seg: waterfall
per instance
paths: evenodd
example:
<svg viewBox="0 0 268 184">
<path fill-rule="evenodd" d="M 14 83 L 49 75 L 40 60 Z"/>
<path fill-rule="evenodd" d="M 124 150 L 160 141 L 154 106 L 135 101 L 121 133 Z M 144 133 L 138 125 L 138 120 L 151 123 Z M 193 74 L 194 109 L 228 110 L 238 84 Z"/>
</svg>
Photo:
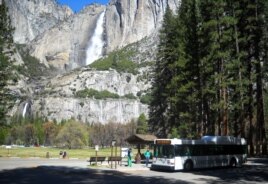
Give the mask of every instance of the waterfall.
<svg viewBox="0 0 268 184">
<path fill-rule="evenodd" d="M 22 115 L 23 117 L 24 118 L 27 111 L 27 109 L 28 103 L 25 103 Z"/>
<path fill-rule="evenodd" d="M 104 26 L 104 18 L 105 12 L 106 11 L 102 12 L 97 21 L 97 24 L 93 35 L 91 39 L 90 40 L 87 50 L 86 55 L 86 65 L 88 65 L 92 63 L 96 60 L 100 58 L 102 55 L 102 51 L 104 44 L 103 38 Z"/>
</svg>

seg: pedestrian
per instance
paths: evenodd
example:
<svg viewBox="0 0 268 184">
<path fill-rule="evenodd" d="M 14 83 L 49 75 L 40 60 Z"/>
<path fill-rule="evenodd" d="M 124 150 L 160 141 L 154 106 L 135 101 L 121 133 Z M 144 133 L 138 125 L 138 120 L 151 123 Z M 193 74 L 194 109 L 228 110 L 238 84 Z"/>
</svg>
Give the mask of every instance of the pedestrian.
<svg viewBox="0 0 268 184">
<path fill-rule="evenodd" d="M 149 160 L 151 156 L 151 154 L 148 148 L 147 150 L 144 154 L 146 161 L 146 168 L 148 166 Z"/>
<path fill-rule="evenodd" d="M 128 167 L 132 167 L 132 160 L 131 155 L 132 157 L 132 149 L 130 149 L 132 148 L 128 149 Z"/>
</svg>

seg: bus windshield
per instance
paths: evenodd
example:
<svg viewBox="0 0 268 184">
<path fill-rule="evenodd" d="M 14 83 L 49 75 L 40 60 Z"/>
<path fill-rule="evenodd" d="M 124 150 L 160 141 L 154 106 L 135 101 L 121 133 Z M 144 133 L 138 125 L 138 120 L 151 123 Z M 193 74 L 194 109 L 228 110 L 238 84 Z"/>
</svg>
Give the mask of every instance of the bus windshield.
<svg viewBox="0 0 268 184">
<path fill-rule="evenodd" d="M 174 153 L 174 145 L 155 145 L 154 150 L 154 155 L 155 157 L 164 158 L 174 158 L 175 154 Z"/>
</svg>

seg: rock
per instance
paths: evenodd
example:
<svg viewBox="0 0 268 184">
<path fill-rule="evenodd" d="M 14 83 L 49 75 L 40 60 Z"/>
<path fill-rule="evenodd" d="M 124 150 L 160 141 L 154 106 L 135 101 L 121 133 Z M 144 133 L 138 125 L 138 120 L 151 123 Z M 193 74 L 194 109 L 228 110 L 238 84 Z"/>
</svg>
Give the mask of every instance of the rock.
<svg viewBox="0 0 268 184">
<path fill-rule="evenodd" d="M 56 26 L 47 31 L 34 40 L 31 44 L 31 55 L 39 59 L 43 63 L 49 66 L 53 66 L 63 71 L 72 69 L 81 66 L 85 66 L 86 56 L 86 50 L 88 46 L 88 41 L 93 34 L 97 19 L 100 13 L 104 11 L 105 6 L 97 5 L 93 5 L 84 9 L 84 10 L 77 14 L 68 18 L 68 20 L 62 22 Z"/>
<path fill-rule="evenodd" d="M 94 89 L 100 91 L 106 90 L 112 93 L 118 94 L 120 96 L 124 96 L 130 94 L 136 96 L 138 92 L 142 91 L 146 91 L 147 89 L 151 87 L 150 83 L 146 83 L 143 81 L 138 79 L 140 75 L 135 75 L 128 73 L 119 73 L 115 70 L 103 71 L 99 71 L 83 68 L 82 69 L 71 72 L 67 74 L 59 75 L 56 77 L 51 79 L 48 83 L 45 89 L 50 95 L 59 96 L 64 96 L 73 97 L 77 91 L 83 90 L 87 88 L 90 89 Z"/>
<path fill-rule="evenodd" d="M 63 71 L 69 70 L 86 65 L 86 51 L 90 40 L 93 34 L 98 17 L 106 9 L 104 31 L 103 36 L 106 43 L 103 53 L 106 54 L 114 50 L 138 41 L 144 38 L 158 33 L 167 4 L 175 11 L 179 4 L 179 0 L 139 0 L 135 1 L 117 0 L 111 0 L 107 7 L 101 5 L 93 4 L 84 8 L 81 12 L 74 14 L 68 7 L 59 5 L 53 0 L 37 0 L 33 1 L 23 0 L 18 1 L 14 0 L 6 1 L 10 10 L 9 11 L 11 16 L 12 22 L 16 29 L 14 35 L 14 39 L 16 43 L 27 44 L 31 46 L 31 55 L 37 58 L 43 63 L 48 66 L 53 66 Z"/>
<path fill-rule="evenodd" d="M 119 73 L 115 70 L 99 71 L 86 67 L 86 51 L 95 29 L 100 14 L 105 11 L 104 22 L 103 41 L 105 42 L 103 50 L 103 56 L 115 50 L 128 46 L 137 53 L 129 59 L 134 62 L 141 64 L 145 62 L 151 62 L 155 60 L 155 56 L 158 40 L 158 34 L 166 7 L 169 5 L 174 12 L 180 4 L 180 0 L 111 0 L 107 6 L 93 4 L 84 8 L 81 12 L 74 14 L 68 7 L 58 5 L 55 0 L 6 0 L 13 24 L 16 28 L 14 35 L 14 39 L 16 43 L 25 44 L 29 47 L 30 54 L 38 59 L 48 67 L 52 66 L 58 69 L 62 73 L 55 77 L 45 77 L 38 80 L 24 78 L 18 82 L 17 88 L 13 86 L 12 90 L 20 95 L 22 99 L 26 99 L 31 101 L 31 108 L 29 108 L 32 112 L 27 114 L 38 114 L 51 120 L 56 119 L 57 121 L 66 120 L 72 118 L 86 122 L 97 122 L 106 123 L 110 121 L 117 122 L 128 122 L 137 117 L 142 113 L 148 114 L 148 109 L 147 105 L 141 103 L 138 99 L 134 100 L 123 98 L 123 96 L 131 94 L 136 97 L 138 93 L 142 93 L 151 87 L 150 80 L 148 76 L 150 72 L 150 65 L 146 66 L 139 69 L 140 74 L 136 75 L 128 73 Z M 100 91 L 105 90 L 120 95 L 121 99 L 104 99 L 100 100 L 85 98 L 79 98 L 75 96 L 76 92 L 87 88 L 91 88 Z M 27 102 L 18 100 L 9 115 L 21 113 Z M 22 61 L 21 57 L 18 55 L 14 57 L 19 65 L 26 61 Z M 27 94 L 28 98 L 23 95 Z"/>
<path fill-rule="evenodd" d="M 116 100 L 109 99 L 105 100 L 83 99 L 74 98 L 54 97 L 46 97 L 35 100 L 32 106 L 33 112 L 34 114 L 38 114 L 51 120 L 56 120 L 59 122 L 62 120 L 67 120 L 73 118 L 85 122 L 95 123 L 99 122 L 104 124 L 110 122 L 125 123 L 129 122 L 133 119 L 137 118 L 143 113 L 147 114 L 148 109 L 146 105 L 140 103 L 136 100 L 122 100 L 124 99 Z"/>
<path fill-rule="evenodd" d="M 149 36 L 159 31 L 163 18 L 164 13 L 167 6 L 167 4 L 175 11 L 179 5 L 179 0 L 138 0 L 134 1 L 118 0 L 111 0 L 107 8 L 106 15 L 107 44 L 107 53 L 115 49 L 120 48 L 134 42 L 138 41 L 147 36 Z"/>
<path fill-rule="evenodd" d="M 27 44 L 38 36 L 47 31 L 54 26 L 58 25 L 62 21 L 67 20 L 73 13 L 69 7 L 65 6 L 61 6 L 57 4 L 55 0 L 5 0 L 6 3 L 9 9 L 9 13 L 12 21 L 13 26 L 16 28 L 14 34 L 14 42 L 22 44 Z"/>
</svg>

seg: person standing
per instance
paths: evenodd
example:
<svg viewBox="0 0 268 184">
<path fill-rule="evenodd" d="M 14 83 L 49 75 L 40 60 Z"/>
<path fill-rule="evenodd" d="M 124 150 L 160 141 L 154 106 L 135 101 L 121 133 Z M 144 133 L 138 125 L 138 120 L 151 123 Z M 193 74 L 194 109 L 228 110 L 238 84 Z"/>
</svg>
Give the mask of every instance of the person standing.
<svg viewBox="0 0 268 184">
<path fill-rule="evenodd" d="M 131 159 L 132 152 L 131 147 L 128 151 L 128 166 L 131 167 L 132 167 L 132 157 Z"/>
<path fill-rule="evenodd" d="M 148 165 L 151 154 L 148 148 L 147 150 L 144 154 L 146 161 L 146 168 Z"/>
</svg>

